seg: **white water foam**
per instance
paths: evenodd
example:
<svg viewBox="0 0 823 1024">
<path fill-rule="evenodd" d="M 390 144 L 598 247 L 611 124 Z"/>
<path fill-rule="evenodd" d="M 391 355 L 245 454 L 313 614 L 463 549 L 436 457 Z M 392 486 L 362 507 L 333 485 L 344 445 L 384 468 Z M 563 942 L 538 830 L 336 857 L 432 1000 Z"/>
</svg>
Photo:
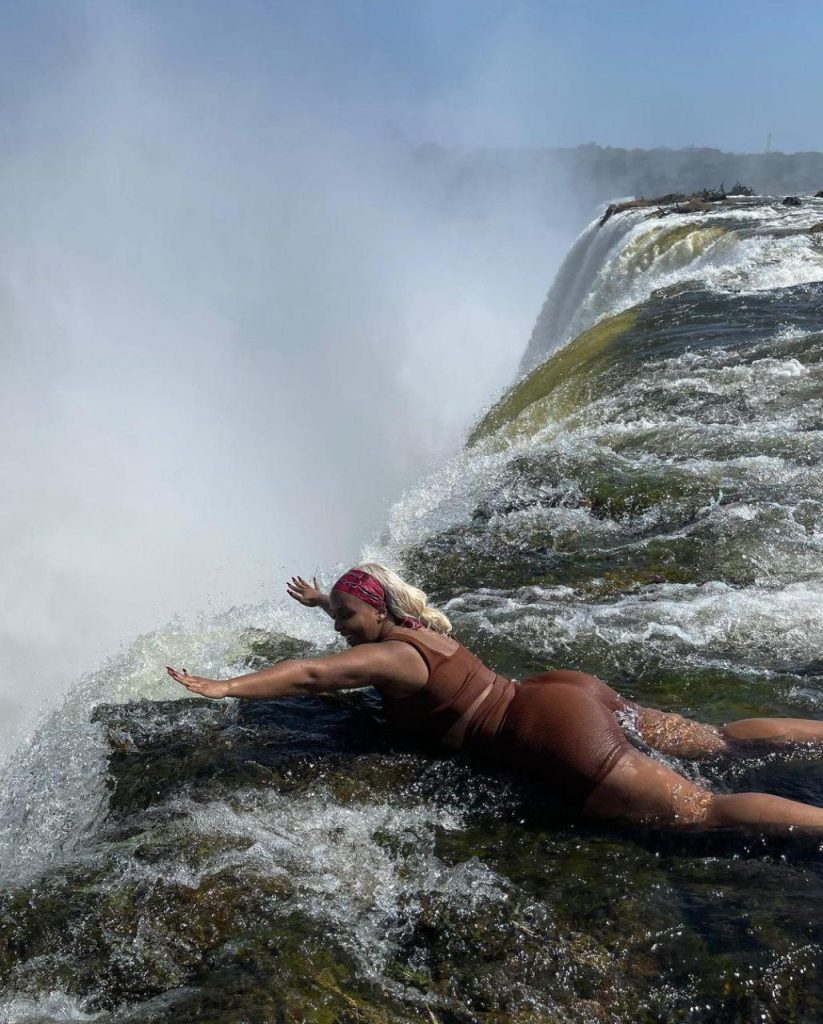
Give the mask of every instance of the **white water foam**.
<svg viewBox="0 0 823 1024">
<path fill-rule="evenodd" d="M 795 669 L 819 658 L 823 645 L 823 617 L 819 614 L 823 595 L 823 579 L 777 587 L 738 588 L 719 581 L 705 584 L 660 584 L 607 602 L 591 603 L 569 587 L 530 587 L 510 593 L 483 590 L 455 599 L 446 606 L 447 612 L 472 622 L 482 630 L 498 635 L 508 635 L 551 664 L 558 661 L 564 649 L 586 647 L 612 653 L 613 660 L 629 670 L 632 665 L 654 656 L 675 669 L 683 664 L 778 671 Z"/>
<path fill-rule="evenodd" d="M 363 974 L 387 983 L 382 971 L 425 911 L 423 903 L 436 903 L 469 914 L 485 900 L 505 900 L 506 882 L 475 858 L 450 867 L 435 854 L 437 832 L 452 832 L 465 826 L 459 812 L 427 803 L 410 806 L 382 802 L 341 804 L 319 784 L 317 791 L 304 797 L 270 791 L 241 795 L 231 804 L 216 802 L 204 805 L 180 801 L 173 806 L 188 817 L 183 827 L 192 827 L 197 835 L 246 840 L 248 848 L 221 852 L 215 862 L 194 876 L 188 868 L 163 864 L 163 876 L 194 887 L 204 874 L 228 866 L 285 880 L 290 895 L 272 904 L 272 914 L 287 914 L 297 908 L 326 928 L 355 957 Z"/>
<path fill-rule="evenodd" d="M 720 206 L 700 214 L 672 214 L 651 220 L 649 210 L 628 211 L 613 217 L 600 229 L 596 220 L 587 227 L 571 249 L 545 302 L 522 369 L 530 369 L 564 344 L 603 319 L 647 300 L 655 291 L 688 283 L 711 291 L 744 294 L 823 281 L 823 247 L 807 230 L 823 217 L 823 201 L 809 201 L 803 211 L 789 210 L 778 204 Z M 672 244 L 666 243 L 670 231 L 688 227 L 693 230 Z"/>
<path fill-rule="evenodd" d="M 632 228 L 631 222 L 623 218 L 612 218 L 601 228 L 597 219 L 587 226 L 570 249 L 549 291 L 534 327 L 530 341 L 521 364 L 521 372 L 527 372 L 573 336 L 568 329 L 581 304 L 592 288 L 603 266 L 609 263 L 622 248 Z"/>
<path fill-rule="evenodd" d="M 190 693 L 167 677 L 164 667 L 169 662 L 200 674 L 224 677 L 243 671 L 242 659 L 248 651 L 243 636 L 253 630 L 280 633 L 324 646 L 335 637 L 330 621 L 319 612 L 290 603 L 235 608 L 212 618 L 202 616 L 190 623 L 175 620 L 165 628 L 138 638 L 132 645 L 71 688 L 61 705 L 44 713 L 39 725 L 4 764 L 4 790 L 0 800 L 0 882 L 16 883 L 76 854 L 106 810 L 105 776 L 108 751 L 100 727 L 89 721 L 96 704 L 146 699 L 189 699 Z"/>
<path fill-rule="evenodd" d="M 37 997 L 15 996 L 5 999 L 0 998 L 0 1019 L 6 1024 L 44 1024 L 44 1022 L 75 1022 L 100 1020 L 99 1015 L 91 1014 L 84 1011 L 85 1002 L 63 991 L 54 989 Z"/>
<path fill-rule="evenodd" d="M 390 510 L 386 526 L 379 541 L 364 547 L 363 560 L 383 560 L 391 564 L 402 560 L 402 549 L 421 542 L 430 535 L 464 523 L 480 501 L 489 491 L 497 489 L 503 470 L 519 449 L 514 445 L 504 452 L 491 453 L 473 449 L 460 452 L 442 467 L 405 492 Z M 531 445 L 523 444 L 522 450 L 527 451 Z"/>
</svg>

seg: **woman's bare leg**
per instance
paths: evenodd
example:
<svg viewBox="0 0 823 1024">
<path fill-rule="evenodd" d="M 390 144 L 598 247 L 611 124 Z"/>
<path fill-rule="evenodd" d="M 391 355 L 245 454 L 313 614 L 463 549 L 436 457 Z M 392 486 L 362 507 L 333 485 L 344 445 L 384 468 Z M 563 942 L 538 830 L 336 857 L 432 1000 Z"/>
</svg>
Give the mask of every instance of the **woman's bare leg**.
<svg viewBox="0 0 823 1024">
<path fill-rule="evenodd" d="M 767 794 L 755 793 L 717 795 L 681 776 L 666 766 L 652 760 L 633 748 L 629 748 L 590 795 L 582 811 L 586 817 L 699 829 L 719 827 L 743 827 L 763 832 L 785 833 L 794 828 L 823 830 L 823 809 Z"/>
<path fill-rule="evenodd" d="M 784 718 L 752 718 L 732 722 L 720 727 L 705 724 L 674 713 L 667 713 L 651 708 L 636 706 L 636 728 L 644 742 L 654 749 L 671 756 L 697 759 L 733 752 L 736 743 L 761 743 L 773 746 L 819 742 L 823 744 L 823 722 L 813 720 Z"/>
<path fill-rule="evenodd" d="M 796 829 L 823 831 L 823 809 L 814 806 L 764 793 L 750 792 L 716 795 L 708 816 L 702 827 L 745 827 L 763 832 L 784 833 Z"/>
<path fill-rule="evenodd" d="M 674 713 L 667 713 L 651 708 L 636 706 L 635 726 L 645 744 L 667 755 L 692 759 L 698 759 L 729 752 L 730 746 L 726 737 L 720 728 L 699 722 Z"/>
<path fill-rule="evenodd" d="M 786 718 L 751 718 L 732 722 L 721 727 L 720 731 L 724 737 L 733 741 L 756 742 L 760 741 L 776 745 L 798 743 L 823 742 L 823 722 L 813 720 Z"/>
</svg>

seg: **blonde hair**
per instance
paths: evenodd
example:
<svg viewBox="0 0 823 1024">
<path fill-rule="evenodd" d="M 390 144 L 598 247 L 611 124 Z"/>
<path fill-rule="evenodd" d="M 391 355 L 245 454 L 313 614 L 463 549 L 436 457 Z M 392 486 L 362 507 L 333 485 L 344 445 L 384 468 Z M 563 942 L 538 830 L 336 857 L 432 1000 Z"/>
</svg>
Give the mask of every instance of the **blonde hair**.
<svg viewBox="0 0 823 1024">
<path fill-rule="evenodd" d="M 449 619 L 441 612 L 427 604 L 427 595 L 421 590 L 408 584 L 393 570 L 378 563 L 363 563 L 356 567 L 374 576 L 381 584 L 385 593 L 387 611 L 394 617 L 410 616 L 420 621 L 424 627 L 442 634 L 451 634 L 452 625 Z"/>
</svg>

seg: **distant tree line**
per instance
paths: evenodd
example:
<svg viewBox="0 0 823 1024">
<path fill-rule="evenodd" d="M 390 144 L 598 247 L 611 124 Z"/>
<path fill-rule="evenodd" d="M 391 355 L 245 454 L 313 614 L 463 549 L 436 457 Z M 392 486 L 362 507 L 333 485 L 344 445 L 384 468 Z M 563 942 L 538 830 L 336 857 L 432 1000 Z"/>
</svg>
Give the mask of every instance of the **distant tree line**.
<svg viewBox="0 0 823 1024">
<path fill-rule="evenodd" d="M 451 148 L 427 143 L 409 150 L 415 176 L 426 183 L 438 202 L 482 214 L 485 207 L 516 199 L 521 203 L 525 197 L 537 214 L 556 226 L 579 226 L 581 219 L 593 216 L 598 206 L 619 198 L 663 195 L 667 193 L 694 193 L 732 183 L 745 183 L 760 195 L 814 194 L 823 187 L 823 152 L 786 153 L 778 152 L 739 154 L 709 148 L 663 149 L 626 149 L 588 144 L 572 148 L 551 148 L 520 150 Z"/>
</svg>

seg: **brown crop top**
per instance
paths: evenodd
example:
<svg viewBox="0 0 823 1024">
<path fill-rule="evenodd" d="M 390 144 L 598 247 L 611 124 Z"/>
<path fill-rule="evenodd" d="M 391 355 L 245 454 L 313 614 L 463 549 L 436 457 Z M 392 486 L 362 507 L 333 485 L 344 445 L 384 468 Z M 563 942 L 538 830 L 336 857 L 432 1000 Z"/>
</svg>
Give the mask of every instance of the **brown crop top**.
<svg viewBox="0 0 823 1024">
<path fill-rule="evenodd" d="M 429 670 L 429 680 L 423 688 L 401 698 L 381 694 L 384 710 L 390 721 L 406 730 L 427 734 L 451 746 L 464 746 L 496 734 L 515 691 L 515 684 L 487 668 L 478 658 L 452 638 L 427 629 L 414 630 L 387 622 L 379 639 L 405 642 L 419 651 Z"/>
</svg>

